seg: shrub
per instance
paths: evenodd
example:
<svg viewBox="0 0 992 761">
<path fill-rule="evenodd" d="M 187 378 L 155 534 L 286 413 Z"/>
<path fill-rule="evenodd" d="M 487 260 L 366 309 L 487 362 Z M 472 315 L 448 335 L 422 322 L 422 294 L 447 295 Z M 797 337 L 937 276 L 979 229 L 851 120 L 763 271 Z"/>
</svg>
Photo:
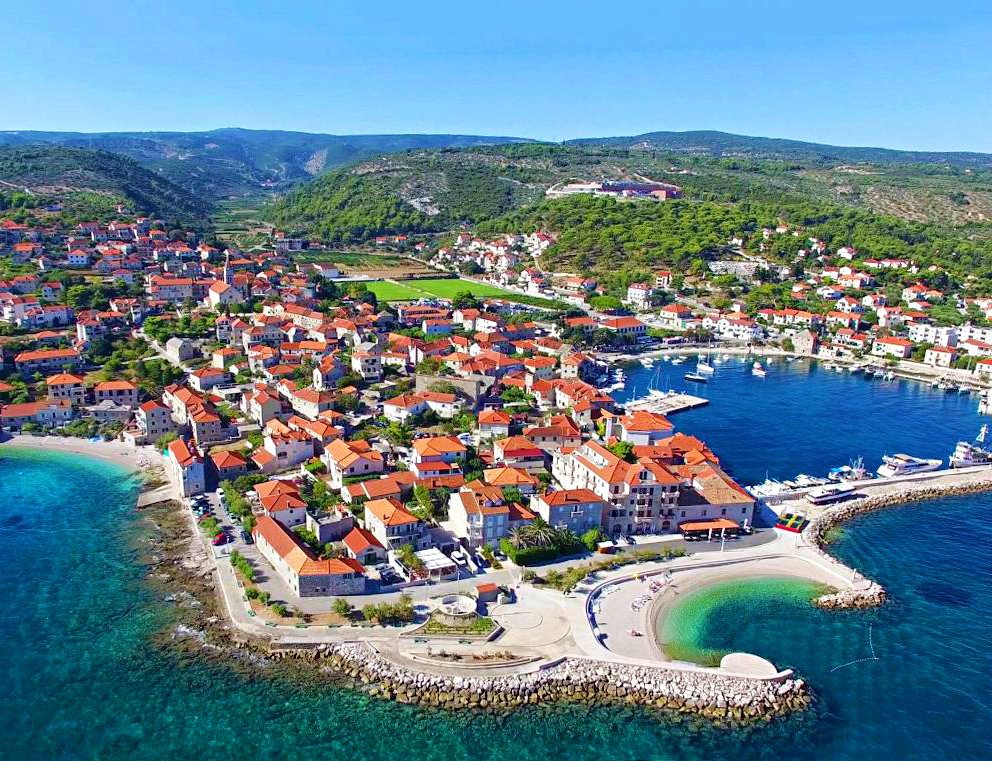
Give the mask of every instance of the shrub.
<svg viewBox="0 0 992 761">
<path fill-rule="evenodd" d="M 275 602 L 270 605 L 270 609 L 278 616 L 284 618 L 289 615 L 289 611 L 283 603 Z"/>
<path fill-rule="evenodd" d="M 237 551 L 232 551 L 229 557 L 231 563 L 234 568 L 241 573 L 244 578 L 250 582 L 254 580 L 254 570 L 246 558 Z"/>
<path fill-rule="evenodd" d="M 352 612 L 353 606 L 346 600 L 342 598 L 336 598 L 332 604 L 332 611 L 342 617 L 349 618 Z"/>
</svg>

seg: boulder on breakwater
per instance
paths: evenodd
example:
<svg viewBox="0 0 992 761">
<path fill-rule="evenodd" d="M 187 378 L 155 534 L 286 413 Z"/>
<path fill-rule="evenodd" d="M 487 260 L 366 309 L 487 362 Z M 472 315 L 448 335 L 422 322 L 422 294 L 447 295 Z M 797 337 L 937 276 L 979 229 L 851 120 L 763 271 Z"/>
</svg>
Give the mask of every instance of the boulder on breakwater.
<svg viewBox="0 0 992 761">
<path fill-rule="evenodd" d="M 779 680 L 764 680 L 725 676 L 713 672 L 693 671 L 580 659 L 566 659 L 540 670 L 524 674 L 455 676 L 433 674 L 406 668 L 385 659 L 368 643 L 320 644 L 312 648 L 274 649 L 273 658 L 296 658 L 326 662 L 335 671 L 349 676 L 372 695 L 401 702 L 441 708 L 507 710 L 528 705 L 562 701 L 592 704 L 623 703 L 662 708 L 702 716 L 716 721 L 739 722 L 768 719 L 805 708 L 812 700 L 804 680 L 786 677 Z"/>
</svg>

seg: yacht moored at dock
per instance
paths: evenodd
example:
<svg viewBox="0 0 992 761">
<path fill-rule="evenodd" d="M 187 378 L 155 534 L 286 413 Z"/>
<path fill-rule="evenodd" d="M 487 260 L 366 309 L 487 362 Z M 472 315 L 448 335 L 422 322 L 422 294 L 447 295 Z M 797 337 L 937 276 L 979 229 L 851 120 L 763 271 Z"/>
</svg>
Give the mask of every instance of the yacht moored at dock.
<svg viewBox="0 0 992 761">
<path fill-rule="evenodd" d="M 992 464 L 992 452 L 978 445 L 984 443 L 988 432 L 988 425 L 983 425 L 974 443 L 963 441 L 959 441 L 949 459 L 949 467 L 958 468 Z"/>
<path fill-rule="evenodd" d="M 879 477 L 886 478 L 938 470 L 944 462 L 940 459 L 931 459 L 919 458 L 903 453 L 883 456 L 883 463 L 876 471 Z"/>
</svg>

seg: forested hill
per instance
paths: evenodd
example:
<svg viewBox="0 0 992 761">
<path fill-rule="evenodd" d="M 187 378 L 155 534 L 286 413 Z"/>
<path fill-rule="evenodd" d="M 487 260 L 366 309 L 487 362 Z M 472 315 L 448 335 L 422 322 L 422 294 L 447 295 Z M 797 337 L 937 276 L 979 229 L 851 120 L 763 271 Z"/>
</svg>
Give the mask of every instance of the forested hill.
<svg viewBox="0 0 992 761">
<path fill-rule="evenodd" d="M 434 134 L 416 135 L 335 135 L 285 131 L 227 128 L 202 132 L 115 132 L 90 134 L 67 132 L 0 132 L 0 145 L 45 143 L 109 151 L 127 156 L 204 198 L 215 199 L 283 191 L 328 170 L 378 154 L 416 149 L 430 149 L 518 142 L 521 138 L 486 136 Z"/>
<path fill-rule="evenodd" d="M 267 219 L 289 231 L 309 234 L 333 243 L 359 242 L 381 234 L 444 231 L 462 223 L 476 224 L 542 200 L 549 185 L 566 180 L 647 179 L 680 185 L 688 200 L 726 203 L 808 201 L 871 211 L 909 221 L 954 225 L 988 225 L 992 220 L 992 170 L 914 165 L 824 166 L 811 162 L 695 156 L 604 146 L 565 146 L 554 144 L 519 144 L 470 148 L 416 151 L 375 158 L 332 172 L 294 190 L 266 210 Z"/>
<path fill-rule="evenodd" d="M 0 146 L 0 193 L 6 200 L 16 195 L 22 200 L 61 201 L 70 215 L 78 213 L 81 217 L 109 215 L 117 204 L 123 203 L 133 210 L 163 219 L 175 224 L 202 227 L 208 226 L 212 205 L 194 194 L 126 157 L 106 152 L 51 145 Z"/>
<path fill-rule="evenodd" d="M 778 138 L 746 136 L 716 131 L 690 131 L 680 132 L 660 131 L 631 136 L 584 138 L 566 141 L 566 145 L 596 145 L 623 148 L 670 151 L 684 154 L 720 157 L 736 157 L 793 160 L 834 165 L 844 163 L 868 163 L 884 165 L 899 164 L 931 164 L 967 168 L 992 168 L 992 154 L 967 152 L 946 152 L 899 150 L 871 147 L 846 147 Z"/>
<path fill-rule="evenodd" d="M 272 205 L 267 214 L 271 222 L 292 231 L 305 231 L 331 242 L 363 241 L 377 234 L 442 231 L 462 222 L 473 223 L 489 219 L 542 197 L 547 186 L 571 171 L 567 158 L 571 153 L 581 157 L 583 170 L 588 169 L 591 154 L 538 143 L 452 150 L 418 151 L 383 156 L 326 174 L 297 189 Z"/>
<path fill-rule="evenodd" d="M 558 240 L 542 257 L 542 264 L 555 271 L 594 271 L 602 276 L 623 271 L 647 272 L 660 266 L 694 274 L 706 271 L 706 260 L 736 255 L 737 247 L 729 245 L 732 238 L 741 237 L 747 250 L 756 251 L 763 242 L 761 229 L 783 223 L 802 230 L 802 235 L 779 235 L 764 243 L 766 258 L 790 266 L 811 236 L 823 240 L 833 248 L 851 244 L 865 257 L 909 257 L 923 268 L 932 264 L 983 291 L 992 286 L 992 238 L 973 235 L 973 228 L 961 229 L 908 221 L 829 203 L 786 198 L 775 200 L 748 200 L 736 203 L 709 201 L 671 200 L 662 203 L 625 201 L 593 196 L 574 196 L 566 198 L 548 199 L 477 226 L 476 232 L 484 236 L 508 232 L 551 231 Z"/>
</svg>

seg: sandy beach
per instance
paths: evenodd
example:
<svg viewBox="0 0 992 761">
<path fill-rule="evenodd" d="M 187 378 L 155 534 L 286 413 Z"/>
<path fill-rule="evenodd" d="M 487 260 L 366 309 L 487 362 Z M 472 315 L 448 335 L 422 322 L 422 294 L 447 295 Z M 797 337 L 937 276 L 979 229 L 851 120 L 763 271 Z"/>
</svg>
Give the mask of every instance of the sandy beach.
<svg viewBox="0 0 992 761">
<path fill-rule="evenodd" d="M 653 655 L 660 660 L 669 660 L 659 636 L 666 613 L 684 597 L 708 586 L 725 582 L 775 578 L 791 578 L 823 585 L 824 592 L 841 586 L 840 580 L 831 576 L 822 569 L 795 558 L 782 556 L 777 558 L 766 558 L 745 563 L 711 568 L 688 569 L 676 572 L 672 580 L 652 601 L 644 620 L 644 631 L 650 634 L 650 641 Z"/>
<path fill-rule="evenodd" d="M 14 433 L 0 442 L 0 447 L 41 449 L 69 453 L 74 453 L 115 463 L 136 472 L 146 471 L 152 468 L 160 468 L 165 465 L 161 454 L 150 447 L 133 448 L 119 441 L 95 442 L 75 437 L 35 436 Z"/>
</svg>

